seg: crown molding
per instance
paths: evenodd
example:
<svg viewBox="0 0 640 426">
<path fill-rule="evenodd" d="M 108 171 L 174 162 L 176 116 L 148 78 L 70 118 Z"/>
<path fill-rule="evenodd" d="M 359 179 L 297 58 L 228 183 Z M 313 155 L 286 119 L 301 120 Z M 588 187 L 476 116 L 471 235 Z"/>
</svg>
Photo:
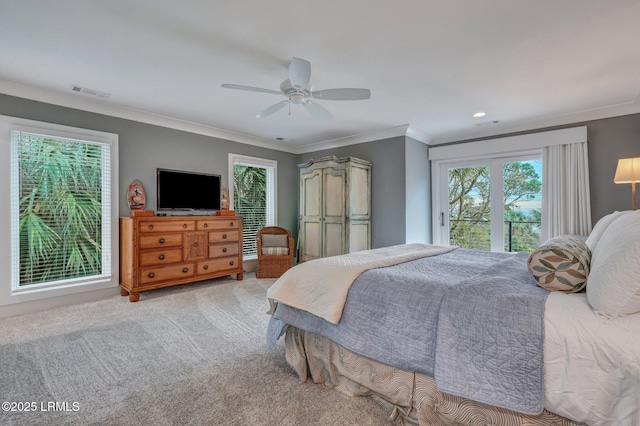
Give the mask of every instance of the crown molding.
<svg viewBox="0 0 640 426">
<path fill-rule="evenodd" d="M 516 122 L 503 125 L 496 125 L 490 129 L 482 130 L 475 129 L 447 134 L 440 137 L 436 136 L 431 140 L 431 146 L 435 145 L 454 142 L 466 141 L 524 131 L 529 131 L 551 127 L 578 124 L 590 121 L 621 116 L 640 113 L 640 93 L 632 100 L 616 104 L 575 112 L 550 116 L 528 120 L 523 120 Z"/>
<path fill-rule="evenodd" d="M 386 139 L 401 136 L 405 136 L 409 125 L 404 125 L 385 129 L 373 132 L 363 133 L 341 138 L 305 145 L 298 148 L 298 154 L 306 153 L 352 145 Z"/>
<path fill-rule="evenodd" d="M 304 153 L 385 139 L 400 136 L 408 136 L 424 143 L 429 143 L 431 139 L 425 132 L 407 124 L 374 132 L 354 135 L 302 146 L 292 146 L 261 138 L 162 115 L 108 103 L 104 101 L 85 98 L 81 95 L 64 93 L 56 91 L 28 85 L 0 78 L 0 93 L 46 103 L 110 116 L 202 135 L 260 147 L 296 154 Z"/>
<path fill-rule="evenodd" d="M 432 141 L 432 137 L 426 132 L 410 124 L 407 130 L 406 136 L 423 143 L 427 145 L 430 145 Z"/>
<path fill-rule="evenodd" d="M 57 105 L 134 121 L 212 137 L 291 153 L 296 153 L 296 148 L 273 141 L 255 137 L 248 135 L 217 128 L 144 111 L 111 104 L 102 101 L 84 98 L 80 95 L 69 94 L 27 85 L 0 78 L 0 93 L 41 102 Z"/>
<path fill-rule="evenodd" d="M 298 148 L 299 154 L 341 147 L 351 145 L 369 142 L 402 136 L 409 137 L 425 144 L 430 144 L 431 140 L 430 136 L 425 132 L 409 124 L 402 125 L 373 132 L 363 133 L 355 135 L 307 145 Z"/>
</svg>

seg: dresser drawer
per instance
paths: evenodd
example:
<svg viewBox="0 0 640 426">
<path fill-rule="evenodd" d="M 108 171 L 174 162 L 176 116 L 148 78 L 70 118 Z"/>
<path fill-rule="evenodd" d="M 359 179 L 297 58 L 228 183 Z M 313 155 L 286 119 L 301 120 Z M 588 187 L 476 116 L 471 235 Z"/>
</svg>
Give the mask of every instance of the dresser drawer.
<svg viewBox="0 0 640 426">
<path fill-rule="evenodd" d="M 239 230 L 226 230 L 224 231 L 215 231 L 209 232 L 209 243 L 218 243 L 239 241 Z"/>
<path fill-rule="evenodd" d="M 209 249 L 208 258 L 215 258 L 236 255 L 239 253 L 239 246 L 237 242 L 235 243 L 227 244 L 223 244 L 209 245 Z"/>
<path fill-rule="evenodd" d="M 198 221 L 197 226 L 197 230 L 209 230 L 232 229 L 240 229 L 240 219 L 221 219 L 219 220 L 202 220 Z"/>
<path fill-rule="evenodd" d="M 174 280 L 191 277 L 195 276 L 195 264 L 184 264 L 180 265 L 157 267 L 140 268 L 140 282 L 142 285 L 146 285 L 161 281 Z"/>
<path fill-rule="evenodd" d="M 209 274 L 214 272 L 218 272 L 228 270 L 237 270 L 239 266 L 239 256 L 234 256 L 232 257 L 228 257 L 222 258 L 212 259 L 205 261 L 199 262 L 197 266 L 197 271 L 198 275 L 204 275 Z"/>
<path fill-rule="evenodd" d="M 176 234 L 167 234 L 145 235 L 141 235 L 139 238 L 139 248 L 142 249 L 156 248 L 169 247 L 181 247 L 183 244 L 183 234 L 180 233 Z"/>
<path fill-rule="evenodd" d="M 162 221 L 152 220 L 144 221 L 144 220 L 139 222 L 139 232 L 144 233 L 173 232 L 188 231 L 192 231 L 196 229 L 195 220 L 166 221 Z"/>
<path fill-rule="evenodd" d="M 181 262 L 183 255 L 181 248 L 171 248 L 165 250 L 143 251 L 140 252 L 140 259 L 139 264 L 141 267 L 153 265 L 161 265 Z"/>
</svg>

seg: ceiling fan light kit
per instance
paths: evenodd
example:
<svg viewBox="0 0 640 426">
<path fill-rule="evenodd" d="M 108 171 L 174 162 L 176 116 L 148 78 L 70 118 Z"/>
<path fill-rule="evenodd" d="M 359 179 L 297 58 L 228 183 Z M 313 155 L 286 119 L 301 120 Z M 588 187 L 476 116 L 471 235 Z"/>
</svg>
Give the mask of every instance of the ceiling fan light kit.
<svg viewBox="0 0 640 426">
<path fill-rule="evenodd" d="M 255 116 L 258 118 L 264 118 L 278 111 L 287 105 L 295 104 L 296 105 L 301 104 L 311 114 L 315 117 L 321 119 L 328 119 L 332 118 L 331 113 L 317 102 L 314 102 L 310 99 L 335 100 L 361 100 L 370 99 L 370 89 L 352 88 L 342 88 L 313 91 L 310 87 L 311 67 L 310 62 L 303 59 L 294 57 L 291 61 L 289 67 L 289 78 L 283 81 L 280 85 L 280 91 L 249 86 L 230 84 L 222 84 L 223 88 L 281 95 L 285 96 L 287 99 L 272 105 Z"/>
</svg>

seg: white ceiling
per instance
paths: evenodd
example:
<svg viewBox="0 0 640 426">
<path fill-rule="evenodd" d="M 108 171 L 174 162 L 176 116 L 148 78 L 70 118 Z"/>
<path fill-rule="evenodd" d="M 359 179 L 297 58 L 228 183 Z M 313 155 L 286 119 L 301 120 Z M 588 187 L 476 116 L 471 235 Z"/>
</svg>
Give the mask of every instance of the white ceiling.
<svg viewBox="0 0 640 426">
<path fill-rule="evenodd" d="M 423 141 L 438 143 L 595 118 L 640 112 L 640 0 L 315 0 L 0 0 L 0 91 L 11 94 L 29 93 L 29 97 L 146 120 L 163 120 L 241 141 L 263 142 L 295 153 L 354 135 L 389 135 L 396 129 L 409 129 Z M 349 87 L 370 88 L 372 99 L 360 101 L 317 101 L 335 116 L 331 121 L 319 121 L 297 104 L 260 120 L 254 115 L 282 99 L 279 95 L 223 89 L 222 82 L 276 89 L 287 76 L 287 65 L 294 55 L 311 61 L 314 89 Z M 110 94 L 107 101 L 71 91 L 72 84 Z M 488 113 L 482 118 L 471 117 L 478 110 Z M 494 120 L 499 124 L 476 126 Z"/>
</svg>

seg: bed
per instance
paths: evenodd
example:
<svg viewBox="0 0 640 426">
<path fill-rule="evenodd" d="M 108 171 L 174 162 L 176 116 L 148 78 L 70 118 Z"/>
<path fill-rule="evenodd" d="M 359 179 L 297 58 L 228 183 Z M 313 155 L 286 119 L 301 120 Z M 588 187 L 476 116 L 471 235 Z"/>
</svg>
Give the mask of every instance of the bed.
<svg viewBox="0 0 640 426">
<path fill-rule="evenodd" d="M 393 415 L 420 425 L 444 424 L 545 425 L 640 425 L 640 313 L 640 213 L 616 212 L 600 220 L 586 242 L 565 236 L 544 245 L 531 255 L 483 252 L 459 248 L 424 245 L 403 245 L 306 262 L 289 270 L 267 292 L 271 316 L 267 332 L 268 347 L 284 335 L 287 361 L 304 381 L 309 378 L 351 395 L 372 395 L 391 408 Z M 564 255 L 575 262 L 561 261 Z"/>
</svg>

